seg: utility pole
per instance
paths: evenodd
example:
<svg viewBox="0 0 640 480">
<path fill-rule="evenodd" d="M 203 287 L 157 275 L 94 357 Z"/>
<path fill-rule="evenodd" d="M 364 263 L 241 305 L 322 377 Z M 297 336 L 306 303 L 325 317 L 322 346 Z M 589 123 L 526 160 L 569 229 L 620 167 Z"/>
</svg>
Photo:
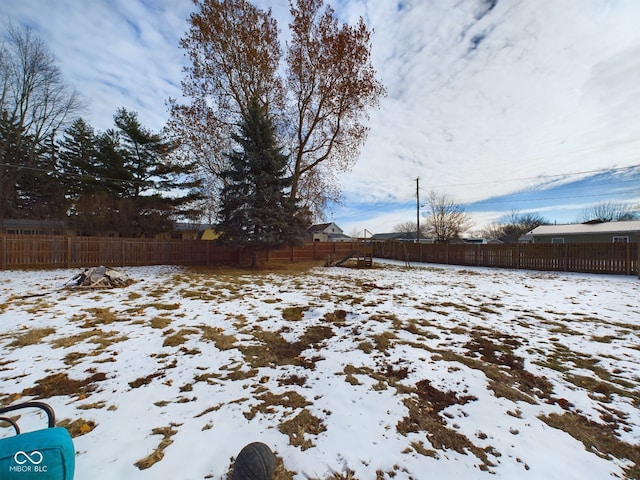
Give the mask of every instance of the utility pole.
<svg viewBox="0 0 640 480">
<path fill-rule="evenodd" d="M 416 243 L 420 243 L 420 211 L 419 190 L 419 177 L 417 177 L 416 180 L 416 207 L 417 215 L 416 220 L 417 218 L 416 225 L 417 225 L 416 230 Z"/>
</svg>

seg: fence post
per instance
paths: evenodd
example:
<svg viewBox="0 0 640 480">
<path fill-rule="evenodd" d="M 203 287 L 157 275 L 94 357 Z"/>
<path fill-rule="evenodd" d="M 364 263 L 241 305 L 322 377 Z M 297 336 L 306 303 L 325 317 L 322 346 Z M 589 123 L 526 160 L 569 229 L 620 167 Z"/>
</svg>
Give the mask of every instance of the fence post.
<svg viewBox="0 0 640 480">
<path fill-rule="evenodd" d="M 0 260 L 2 270 L 6 269 L 7 265 L 7 246 L 6 237 L 3 233 L 3 235 L 1 235 L 2 239 L 2 256 Z"/>
<path fill-rule="evenodd" d="M 71 238 L 70 236 L 66 236 L 66 264 L 67 268 L 71 268 L 72 255 L 71 252 L 72 251 L 71 246 Z"/>
</svg>

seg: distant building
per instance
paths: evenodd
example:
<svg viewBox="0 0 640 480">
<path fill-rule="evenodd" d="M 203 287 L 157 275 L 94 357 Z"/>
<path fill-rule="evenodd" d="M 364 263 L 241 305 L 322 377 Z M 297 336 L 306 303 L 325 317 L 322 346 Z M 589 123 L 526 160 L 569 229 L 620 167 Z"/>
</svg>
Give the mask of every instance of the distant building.
<svg viewBox="0 0 640 480">
<path fill-rule="evenodd" d="M 416 243 L 416 232 L 414 231 L 409 232 L 398 232 L 384 233 L 374 234 L 372 238 L 373 240 L 384 241 L 399 241 L 403 242 Z M 425 238 L 421 236 L 420 239 L 420 243 L 429 244 L 436 243 L 434 238 L 430 237 Z"/>
<path fill-rule="evenodd" d="M 343 230 L 334 223 L 330 223 L 318 224 L 310 226 L 307 231 L 309 240 L 316 242 L 333 242 L 352 241 L 351 237 L 344 234 Z"/>
<path fill-rule="evenodd" d="M 0 233 L 8 235 L 75 235 L 75 231 L 71 228 L 67 222 L 54 220 L 40 220 L 18 219 L 4 219 L 0 221 Z"/>
<path fill-rule="evenodd" d="M 549 243 L 553 244 L 574 243 L 633 243 L 638 241 L 640 234 L 640 221 L 621 221 L 619 222 L 591 222 L 576 224 L 542 225 L 537 227 L 523 235 L 519 239 L 520 243 L 534 243 L 538 244 Z"/>
<path fill-rule="evenodd" d="M 201 223 L 177 222 L 174 225 L 172 230 L 167 232 L 156 235 L 154 238 L 190 240 L 200 239 L 205 240 L 212 240 L 219 237 L 219 233 L 216 232 L 215 225 Z"/>
</svg>

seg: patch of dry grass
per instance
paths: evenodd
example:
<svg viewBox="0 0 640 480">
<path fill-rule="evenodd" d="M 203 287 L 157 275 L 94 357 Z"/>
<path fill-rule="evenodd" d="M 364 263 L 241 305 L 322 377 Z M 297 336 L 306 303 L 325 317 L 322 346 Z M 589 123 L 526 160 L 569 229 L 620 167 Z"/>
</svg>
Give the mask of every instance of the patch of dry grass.
<svg viewBox="0 0 640 480">
<path fill-rule="evenodd" d="M 119 319 L 117 313 L 109 308 L 90 308 L 84 310 L 93 317 L 86 318 L 84 323 L 83 328 L 92 328 L 96 327 L 100 325 L 108 325 L 120 320 Z"/>
<path fill-rule="evenodd" d="M 109 346 L 115 343 L 122 342 L 128 340 L 128 336 L 119 336 L 117 331 L 105 331 L 95 328 L 91 330 L 83 332 L 79 334 L 59 337 L 50 342 L 53 348 L 68 348 L 76 346 L 85 341 L 99 345 L 100 349 L 104 350 Z"/>
<path fill-rule="evenodd" d="M 224 329 L 218 327 L 214 327 L 206 325 L 201 325 L 198 327 L 202 332 L 201 338 L 206 341 L 212 341 L 219 350 L 228 350 L 236 347 L 238 340 L 236 336 L 224 334 Z"/>
<path fill-rule="evenodd" d="M 66 428 L 71 436 L 71 437 L 75 438 L 86 434 L 90 432 L 95 429 L 97 425 L 94 421 L 90 420 L 86 420 L 79 418 L 73 421 L 68 419 L 64 419 L 58 422 L 58 426 Z"/>
<path fill-rule="evenodd" d="M 174 311 L 179 309 L 181 305 L 180 303 L 164 303 L 156 302 L 154 303 L 146 304 L 145 307 L 156 308 L 154 309 L 159 310 Z"/>
<path fill-rule="evenodd" d="M 623 468 L 629 479 L 640 479 L 640 446 L 629 444 L 620 440 L 615 434 L 616 424 L 597 423 L 575 412 L 567 412 L 561 415 L 553 413 L 546 416 L 542 415 L 538 417 L 548 425 L 566 432 L 584 445 L 587 450 L 602 458 L 609 459 L 613 457 L 622 460 L 628 460 L 634 464 Z"/>
<path fill-rule="evenodd" d="M 280 394 L 274 394 L 270 391 L 266 391 L 256 396 L 256 399 L 261 402 L 252 406 L 250 410 L 244 413 L 244 416 L 249 420 L 253 419 L 258 413 L 265 414 L 275 414 L 275 407 L 281 407 L 292 410 L 299 409 L 311 405 L 311 402 L 295 391 L 291 390 L 292 391 L 286 391 Z"/>
<path fill-rule="evenodd" d="M 371 336 L 373 343 L 374 348 L 380 352 L 384 354 L 391 345 L 392 345 L 392 341 L 397 339 L 397 336 L 395 332 L 391 330 L 385 332 Z"/>
<path fill-rule="evenodd" d="M 156 316 L 151 319 L 150 324 L 151 328 L 158 329 L 162 330 L 166 328 L 172 323 L 172 319 L 168 317 L 160 316 Z"/>
<path fill-rule="evenodd" d="M 27 388 L 22 391 L 21 396 L 31 396 L 36 398 L 45 399 L 54 396 L 68 396 L 83 399 L 87 397 L 98 388 L 97 382 L 106 380 L 106 375 L 101 372 L 90 372 L 93 374 L 83 380 L 76 380 L 69 378 L 68 373 L 56 373 L 43 378 L 36 381 L 34 387 Z"/>
<path fill-rule="evenodd" d="M 298 341 L 288 341 L 278 332 L 266 331 L 256 325 L 251 332 L 257 342 L 240 344 L 237 347 L 243 354 L 248 364 L 253 368 L 257 368 L 278 365 L 295 365 L 313 369 L 315 362 L 321 358 L 318 357 L 307 358 L 300 355 L 305 349 L 319 347 L 322 342 L 334 335 L 332 327 L 313 325 L 309 326 Z"/>
<path fill-rule="evenodd" d="M 403 401 L 408 410 L 408 415 L 398 422 L 396 428 L 398 432 L 405 436 L 411 433 L 425 432 L 427 439 L 435 450 L 446 450 L 450 449 L 462 454 L 472 453 L 483 462 L 478 468 L 487 471 L 495 465 L 489 458 L 490 454 L 494 453 L 492 448 L 483 449 L 478 447 L 467 437 L 447 426 L 441 414 L 444 409 L 453 405 L 463 405 L 471 401 L 475 401 L 478 399 L 471 395 L 461 396 L 451 391 L 442 391 L 436 388 L 427 379 L 417 382 L 411 396 L 407 396 Z M 416 445 L 414 441 L 414 447 L 417 453 L 430 456 L 436 456 L 434 450 L 426 449 L 420 444 Z"/>
<path fill-rule="evenodd" d="M 25 326 L 25 330 L 23 332 L 16 335 L 14 340 L 10 343 L 9 343 L 8 347 L 18 348 L 42 343 L 44 338 L 55 333 L 55 329 L 50 327 L 46 328 L 36 328 L 32 329 Z"/>
<path fill-rule="evenodd" d="M 129 382 L 129 386 L 132 388 L 138 388 L 148 384 L 156 378 L 162 378 L 166 377 L 166 371 L 173 368 L 177 367 L 177 359 L 174 358 L 171 362 L 159 370 L 148 375 L 143 377 L 140 377 L 133 381 Z"/>
<path fill-rule="evenodd" d="M 196 335 L 200 332 L 194 328 L 183 328 L 176 332 L 172 330 L 165 332 L 166 337 L 163 343 L 163 347 L 173 347 L 178 346 L 183 344 L 187 341 L 187 337 L 192 335 Z"/>
<path fill-rule="evenodd" d="M 289 307 L 285 307 L 282 311 L 282 318 L 287 321 L 298 321 L 302 320 L 304 316 L 304 312 L 307 311 L 310 307 L 294 306 Z"/>
<path fill-rule="evenodd" d="M 140 470 L 144 470 L 149 468 L 163 459 L 164 455 L 164 450 L 173 443 L 172 436 L 179 432 L 173 427 L 178 427 L 182 424 L 170 423 L 170 426 L 164 427 L 152 428 L 152 435 L 161 435 L 162 439 L 158 445 L 151 454 L 137 461 L 134 465 Z"/>
<path fill-rule="evenodd" d="M 313 441 L 306 436 L 313 435 L 317 435 L 327 430 L 326 427 L 319 418 L 310 413 L 307 409 L 303 409 L 299 414 L 292 418 L 279 424 L 278 430 L 289 437 L 289 443 L 294 446 L 299 447 L 304 451 L 314 446 Z"/>
</svg>

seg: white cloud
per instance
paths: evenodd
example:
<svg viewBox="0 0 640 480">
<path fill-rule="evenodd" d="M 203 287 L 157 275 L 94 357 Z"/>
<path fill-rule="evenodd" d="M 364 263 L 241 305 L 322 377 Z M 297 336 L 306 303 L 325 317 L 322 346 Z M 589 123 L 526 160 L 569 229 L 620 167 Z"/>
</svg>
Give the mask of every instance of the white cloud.
<svg viewBox="0 0 640 480">
<path fill-rule="evenodd" d="M 445 190 L 463 203 L 515 191 L 536 183 L 532 177 L 637 164 L 640 124 L 636 113 L 640 105 L 640 70 L 634 54 L 640 46 L 640 31 L 631 19 L 640 20 L 640 5 L 632 2 L 572 2 L 545 2 L 543 11 L 539 2 L 498 2 L 493 10 L 477 21 L 478 2 L 466 2 L 451 10 L 441 2 L 414 2 L 394 13 L 380 4 L 380 15 L 370 15 L 374 20 L 377 69 L 389 89 L 389 96 L 372 118 L 370 139 L 356 168 L 345 182 L 347 193 L 352 198 L 411 190 L 411 179 L 421 176 L 426 187 Z M 528 178 L 514 183 L 513 178 Z"/>
<path fill-rule="evenodd" d="M 97 0 L 93 1 L 55 0 L 48 2 L 25 0 L 20 2 L 12 2 L 5 11 L 13 21 L 29 26 L 42 37 L 58 60 L 65 78 L 82 93 L 88 103 L 86 117 L 94 127 L 101 130 L 113 127 L 112 118 L 117 108 L 122 107 L 137 111 L 144 125 L 154 130 L 161 130 L 167 118 L 165 102 L 169 96 L 179 96 L 184 60 L 177 43 L 186 30 L 188 15 L 192 6 L 190 1 L 173 2 L 166 0 L 150 2 Z"/>
<path fill-rule="evenodd" d="M 353 171 L 341 177 L 347 202 L 398 205 L 413 199 L 415 178 L 419 176 L 425 193 L 434 188 L 463 203 L 504 195 L 544 183 L 551 174 L 557 182 L 576 180 L 570 173 L 637 165 L 640 142 L 640 28 L 640 2 L 629 0 L 497 1 L 492 9 L 486 0 L 451 1 L 431 0 L 380 1 L 376 0 L 336 0 L 331 2 L 342 19 L 353 21 L 361 14 L 373 30 L 373 62 L 389 94 L 372 114 L 370 136 Z M 110 128 L 115 110 L 121 106 L 137 111 L 143 124 L 158 131 L 167 119 L 166 99 L 180 95 L 180 81 L 186 60 L 177 43 L 187 30 L 187 18 L 194 5 L 188 0 L 129 1 L 23 0 L 2 6 L 5 15 L 36 29 L 60 60 L 63 73 L 89 100 L 88 120 L 98 129 Z M 287 0 L 255 0 L 258 7 L 271 8 L 284 33 L 289 22 Z"/>
</svg>

